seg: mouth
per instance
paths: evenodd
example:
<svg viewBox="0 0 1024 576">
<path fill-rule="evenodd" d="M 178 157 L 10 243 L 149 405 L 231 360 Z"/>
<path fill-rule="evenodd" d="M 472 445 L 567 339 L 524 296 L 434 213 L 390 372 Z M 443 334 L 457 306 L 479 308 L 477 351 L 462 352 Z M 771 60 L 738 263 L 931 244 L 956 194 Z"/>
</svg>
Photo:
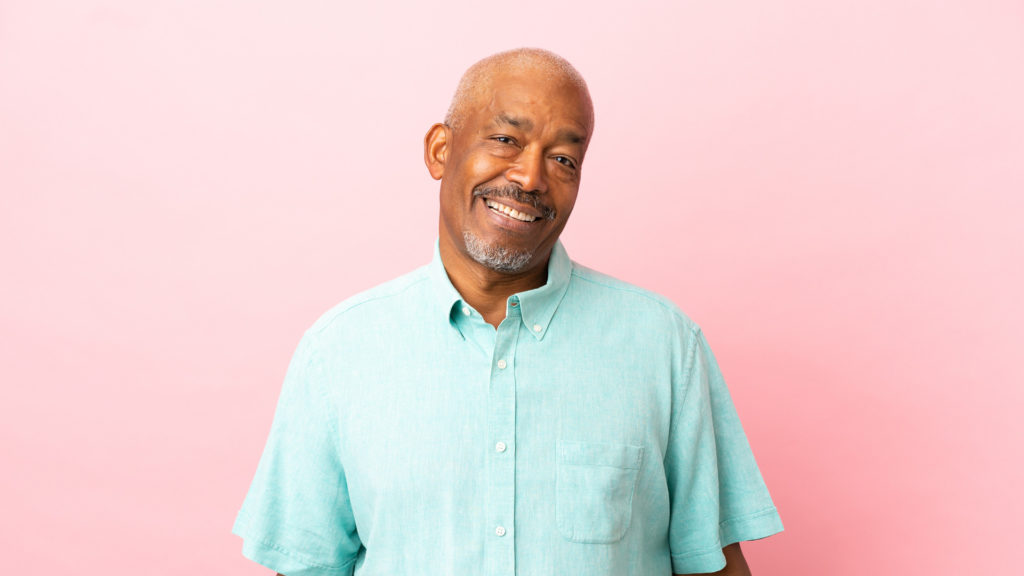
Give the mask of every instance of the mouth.
<svg viewBox="0 0 1024 576">
<path fill-rule="evenodd" d="M 534 222 L 541 219 L 537 216 L 525 213 L 512 207 L 493 200 L 489 198 L 484 198 L 485 204 L 490 210 L 513 220 L 524 222 Z"/>
</svg>

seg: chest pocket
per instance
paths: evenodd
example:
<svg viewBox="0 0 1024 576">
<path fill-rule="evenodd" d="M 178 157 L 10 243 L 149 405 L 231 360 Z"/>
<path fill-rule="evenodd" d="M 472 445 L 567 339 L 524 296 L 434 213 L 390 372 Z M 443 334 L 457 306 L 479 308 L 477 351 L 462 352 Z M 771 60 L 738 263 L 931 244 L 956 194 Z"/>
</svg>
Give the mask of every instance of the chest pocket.
<svg viewBox="0 0 1024 576">
<path fill-rule="evenodd" d="M 588 543 L 611 543 L 622 539 L 630 525 L 633 495 L 642 461 L 643 448 L 639 446 L 562 441 L 557 446 L 556 524 L 562 536 L 571 542 Z"/>
</svg>

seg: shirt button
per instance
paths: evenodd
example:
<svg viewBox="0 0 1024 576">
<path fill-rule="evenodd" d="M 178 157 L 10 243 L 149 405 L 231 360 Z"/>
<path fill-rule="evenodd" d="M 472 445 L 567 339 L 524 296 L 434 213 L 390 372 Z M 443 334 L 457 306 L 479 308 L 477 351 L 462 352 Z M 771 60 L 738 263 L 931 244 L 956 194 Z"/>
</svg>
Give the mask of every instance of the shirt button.
<svg viewBox="0 0 1024 576">
<path fill-rule="evenodd" d="M 496 451 L 500 453 L 504 452 L 505 451 L 507 447 L 505 443 L 503 442 L 498 442 L 495 446 Z"/>
<path fill-rule="evenodd" d="M 469 316 L 471 313 L 470 309 L 467 307 L 463 307 L 462 309 L 462 313 L 465 315 Z"/>
<path fill-rule="evenodd" d="M 506 361 L 504 359 L 500 359 L 497 363 L 498 368 L 501 369 L 505 369 L 507 365 Z"/>
<path fill-rule="evenodd" d="M 538 324 L 533 325 L 533 329 L 535 332 L 539 332 L 542 330 L 542 326 Z"/>
<path fill-rule="evenodd" d="M 495 530 L 495 534 L 500 537 L 504 536 L 506 533 L 506 529 L 501 526 L 497 526 Z"/>
</svg>

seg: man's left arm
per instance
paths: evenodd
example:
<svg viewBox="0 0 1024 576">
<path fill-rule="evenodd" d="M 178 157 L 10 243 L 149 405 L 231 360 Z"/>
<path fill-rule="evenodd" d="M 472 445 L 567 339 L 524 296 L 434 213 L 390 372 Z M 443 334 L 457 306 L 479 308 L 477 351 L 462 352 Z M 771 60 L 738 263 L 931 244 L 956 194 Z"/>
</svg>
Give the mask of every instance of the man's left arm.
<svg viewBox="0 0 1024 576">
<path fill-rule="evenodd" d="M 750 570 L 744 557 L 739 543 L 734 543 L 723 548 L 723 553 L 726 559 L 726 567 L 719 571 L 712 574 L 712 576 L 751 576 Z M 675 574 L 672 576 L 685 576 L 683 575 Z"/>
<path fill-rule="evenodd" d="M 669 539 L 674 575 L 712 573 L 725 576 L 747 576 L 751 574 L 738 543 L 763 538 L 782 530 L 781 522 L 763 481 L 718 366 L 701 332 L 697 329 L 687 346 L 687 360 L 681 373 L 673 378 L 683 384 L 673 411 L 673 424 L 666 453 L 665 468 L 670 494 L 670 514 Z"/>
</svg>

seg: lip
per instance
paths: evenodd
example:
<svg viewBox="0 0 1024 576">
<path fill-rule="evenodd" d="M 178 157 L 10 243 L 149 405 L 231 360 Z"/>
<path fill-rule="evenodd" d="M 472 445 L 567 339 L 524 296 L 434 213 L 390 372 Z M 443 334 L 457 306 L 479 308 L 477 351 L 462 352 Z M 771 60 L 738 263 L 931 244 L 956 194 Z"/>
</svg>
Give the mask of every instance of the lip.
<svg viewBox="0 0 1024 576">
<path fill-rule="evenodd" d="M 493 210 L 487 206 L 485 201 L 487 197 L 482 196 L 475 199 L 479 201 L 479 208 L 485 212 L 488 221 L 500 227 L 508 230 L 517 232 L 528 231 L 536 229 L 537 225 L 543 223 L 545 219 L 538 215 L 536 209 L 532 207 L 524 207 L 517 203 L 505 201 L 507 199 L 492 199 L 493 202 L 497 202 L 503 204 L 520 212 L 538 218 L 530 222 L 526 222 L 515 219 Z"/>
</svg>

